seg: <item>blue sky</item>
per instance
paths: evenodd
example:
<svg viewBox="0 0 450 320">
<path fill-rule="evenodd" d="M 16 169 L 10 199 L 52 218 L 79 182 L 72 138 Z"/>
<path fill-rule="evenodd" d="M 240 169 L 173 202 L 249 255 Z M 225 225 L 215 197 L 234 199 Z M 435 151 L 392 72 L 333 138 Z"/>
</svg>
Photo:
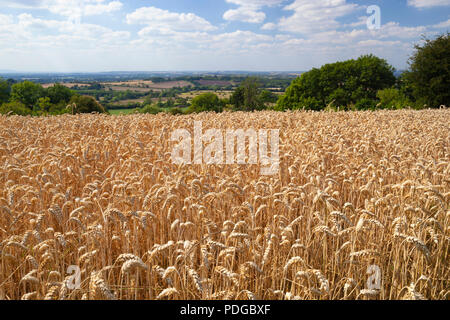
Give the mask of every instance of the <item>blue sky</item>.
<svg viewBox="0 0 450 320">
<path fill-rule="evenodd" d="M 328 63 L 357 57 L 362 54 L 372 53 L 385 59 L 398 69 L 404 69 L 416 43 L 420 43 L 422 36 L 432 37 L 450 30 L 450 0 L 373 0 L 369 1 L 337 0 L 130 0 L 0 0 L 0 70 L 64 72 L 132 71 L 195 70 L 303 71 Z M 367 21 L 371 15 L 366 9 L 373 5 L 379 6 L 381 15 L 380 28 L 368 29 Z"/>
</svg>

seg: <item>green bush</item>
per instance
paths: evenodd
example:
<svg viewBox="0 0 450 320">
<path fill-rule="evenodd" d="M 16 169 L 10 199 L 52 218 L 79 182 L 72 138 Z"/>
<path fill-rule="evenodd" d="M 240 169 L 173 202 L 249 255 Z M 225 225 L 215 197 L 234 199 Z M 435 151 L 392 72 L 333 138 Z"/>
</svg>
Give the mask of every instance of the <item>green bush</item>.
<svg viewBox="0 0 450 320">
<path fill-rule="evenodd" d="M 350 101 L 350 97 L 348 93 L 342 88 L 337 89 L 331 93 L 327 100 L 327 105 L 333 104 L 331 105 L 339 107 L 343 107 L 345 108 L 348 104 L 349 99 Z"/>
<path fill-rule="evenodd" d="M 163 112 L 163 110 L 153 105 L 146 105 L 139 111 L 140 113 L 149 114 L 157 114 L 161 112 Z"/>
<path fill-rule="evenodd" d="M 183 110 L 180 108 L 173 108 L 169 110 L 169 113 L 173 115 L 175 115 L 184 114 Z"/>
<path fill-rule="evenodd" d="M 259 95 L 259 100 L 263 103 L 276 103 L 278 99 L 278 96 L 274 93 L 268 90 L 262 90 Z"/>
<path fill-rule="evenodd" d="M 218 112 L 222 112 L 223 108 L 223 104 L 222 102 L 216 94 L 212 93 L 206 93 L 196 96 L 192 101 L 190 109 L 189 107 L 189 112 L 198 112 L 196 113 L 210 111 Z"/>
<path fill-rule="evenodd" d="M 354 108 L 357 110 L 375 110 L 377 107 L 377 101 L 367 98 L 362 98 L 364 99 L 360 99 L 355 105 Z"/>
<path fill-rule="evenodd" d="M 67 108 L 67 104 L 63 102 L 58 103 L 60 104 L 52 104 L 49 109 L 48 113 L 52 115 L 60 115 L 64 114 L 69 113 L 71 112 L 70 108 Z"/>
<path fill-rule="evenodd" d="M 22 103 L 17 101 L 14 101 L 9 103 L 5 103 L 0 106 L 0 113 L 3 114 L 12 114 L 24 116 L 32 114 L 32 110 L 28 108 Z"/>
<path fill-rule="evenodd" d="M 68 110 L 72 113 L 90 113 L 95 112 L 102 113 L 106 113 L 106 112 L 105 108 L 92 97 L 90 96 L 84 96 L 76 95 L 71 98 L 71 99 L 68 106 Z"/>
<path fill-rule="evenodd" d="M 322 103 L 317 99 L 313 97 L 306 97 L 301 100 L 298 103 L 294 104 L 292 109 L 295 110 L 302 110 L 300 109 L 313 110 L 318 111 L 322 109 Z"/>
<path fill-rule="evenodd" d="M 388 109 L 400 109 L 411 106 L 412 104 L 408 99 L 400 90 L 392 88 L 388 89 L 379 90 L 376 97 L 378 98 L 380 102 L 379 104 L 381 108 Z"/>
</svg>

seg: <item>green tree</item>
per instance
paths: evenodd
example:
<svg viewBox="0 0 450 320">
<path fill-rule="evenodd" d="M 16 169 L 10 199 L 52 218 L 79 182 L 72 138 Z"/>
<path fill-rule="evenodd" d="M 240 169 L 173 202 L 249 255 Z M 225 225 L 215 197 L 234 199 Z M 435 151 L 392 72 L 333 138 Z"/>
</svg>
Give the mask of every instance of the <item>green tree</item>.
<svg viewBox="0 0 450 320">
<path fill-rule="evenodd" d="M 169 108 L 175 107 L 174 106 L 174 100 L 171 98 L 169 98 L 166 103 L 166 107 Z"/>
<path fill-rule="evenodd" d="M 375 100 L 368 98 L 361 98 L 355 105 L 355 109 L 358 110 L 375 110 L 377 107 L 377 103 Z"/>
<path fill-rule="evenodd" d="M 264 104 L 260 97 L 261 91 L 260 89 L 261 85 L 256 77 L 248 77 L 241 83 L 240 87 L 235 90 L 230 99 L 230 103 L 233 104 L 236 109 L 241 110 L 250 111 L 257 110 L 261 110 L 265 108 Z"/>
<path fill-rule="evenodd" d="M 72 97 L 75 93 L 75 92 L 64 86 L 61 84 L 57 83 L 53 86 L 48 88 L 47 91 L 47 95 L 50 99 L 50 102 L 53 104 L 68 103 Z"/>
<path fill-rule="evenodd" d="M 237 110 L 241 109 L 244 104 L 245 97 L 244 94 L 244 88 L 242 87 L 238 87 L 233 93 L 230 98 L 230 102 Z"/>
<path fill-rule="evenodd" d="M 380 100 L 379 104 L 380 106 L 385 109 L 399 109 L 411 106 L 411 103 L 406 96 L 401 90 L 393 88 L 387 88 L 389 89 L 379 90 L 376 97 Z"/>
<path fill-rule="evenodd" d="M 28 108 L 22 103 L 18 101 L 13 101 L 11 102 L 2 104 L 0 107 L 0 114 L 12 114 L 24 116 L 32 114 L 32 110 Z"/>
<path fill-rule="evenodd" d="M 138 111 L 141 113 L 153 114 L 157 114 L 159 113 L 164 111 L 156 106 L 152 105 L 147 105 Z"/>
<path fill-rule="evenodd" d="M 39 98 L 38 102 L 39 110 L 46 112 L 48 112 L 50 109 L 52 105 L 49 97 L 41 97 L 43 98 Z"/>
<path fill-rule="evenodd" d="M 260 89 L 259 89 L 261 85 L 257 78 L 253 77 L 249 77 L 241 84 L 244 89 L 244 110 L 248 111 L 259 110 L 265 109 L 264 103 L 260 99 Z"/>
<path fill-rule="evenodd" d="M 189 109 L 189 112 L 204 112 L 208 111 L 221 112 L 223 109 L 223 103 L 222 103 L 217 95 L 213 93 L 205 93 L 195 97 L 192 101 L 191 106 Z"/>
<path fill-rule="evenodd" d="M 74 95 L 71 99 L 68 107 L 70 111 L 70 112 L 77 113 L 92 113 L 90 112 L 106 113 L 106 112 L 105 108 L 92 97 L 90 96 L 86 96 Z"/>
<path fill-rule="evenodd" d="M 0 105 L 3 103 L 8 102 L 10 98 L 11 87 L 7 81 L 0 78 Z"/>
<path fill-rule="evenodd" d="M 276 103 L 278 99 L 278 96 L 274 93 L 268 90 L 262 90 L 259 95 L 259 98 L 262 103 Z"/>
<path fill-rule="evenodd" d="M 405 76 L 407 82 L 411 85 L 414 97 L 417 102 L 422 104 L 426 104 L 430 107 L 436 108 L 442 105 L 450 106 L 450 33 L 448 32 L 439 36 L 433 40 L 425 39 L 425 43 L 422 46 L 418 45 L 415 46 L 415 52 L 409 61 L 410 69 Z"/>
<path fill-rule="evenodd" d="M 18 101 L 22 103 L 27 107 L 31 109 L 37 105 L 39 98 L 44 97 L 44 91 L 43 87 L 39 84 L 28 81 L 23 82 L 14 84 L 11 88 L 11 100 Z"/>
<path fill-rule="evenodd" d="M 394 68 L 384 60 L 372 55 L 366 55 L 354 60 L 355 59 L 323 65 L 320 69 L 315 68 L 295 79 L 287 89 L 285 94 L 278 99 L 277 108 L 279 110 L 305 108 L 315 110 L 321 110 L 331 103 L 336 107 L 345 107 L 355 104 L 364 98 L 367 105 L 367 99 L 371 100 L 375 100 L 378 91 L 393 86 L 396 80 L 394 73 Z"/>
</svg>

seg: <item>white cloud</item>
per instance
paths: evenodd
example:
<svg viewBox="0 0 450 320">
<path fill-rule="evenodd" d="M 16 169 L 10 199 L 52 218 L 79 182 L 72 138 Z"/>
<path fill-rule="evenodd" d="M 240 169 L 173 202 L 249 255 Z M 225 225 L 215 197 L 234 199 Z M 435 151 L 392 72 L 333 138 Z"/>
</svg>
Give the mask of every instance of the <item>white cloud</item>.
<svg viewBox="0 0 450 320">
<path fill-rule="evenodd" d="M 344 25 L 344 26 L 355 27 L 361 26 L 365 26 L 367 25 L 367 21 L 368 17 L 366 16 L 360 16 L 357 21 L 349 24 Z"/>
<path fill-rule="evenodd" d="M 440 6 L 450 6 L 450 0 L 408 0 L 408 4 L 409 6 L 413 6 L 417 8 L 426 8 Z"/>
<path fill-rule="evenodd" d="M 261 23 L 265 20 L 266 14 L 260 10 L 264 7 L 270 7 L 281 4 L 284 0 L 226 0 L 226 2 L 234 4 L 240 6 L 236 9 L 231 9 L 225 12 L 222 18 L 229 21 L 240 21 L 250 23 Z"/>
<path fill-rule="evenodd" d="M 5 48 L 10 48 L 26 50 L 30 56 L 33 56 L 35 51 L 40 49 L 48 51 L 57 50 L 71 50 L 75 52 L 88 49 L 93 50 L 100 50 L 125 44 L 129 39 L 131 35 L 129 31 L 115 31 L 101 25 L 82 23 L 76 23 L 71 20 L 64 20 L 42 19 L 33 17 L 33 15 L 27 13 L 23 13 L 14 18 L 10 17 L 6 20 L 8 24 L 0 25 L 0 45 L 1 51 Z M 14 46 L 10 45 L 14 42 Z"/>
<path fill-rule="evenodd" d="M 35 18 L 30 14 L 25 13 L 18 16 L 18 25 L 20 29 L 27 33 L 35 33 L 37 37 L 44 34 L 53 33 L 57 32 L 58 33 L 84 38 L 88 40 L 96 38 L 104 34 L 112 32 L 111 29 L 98 25 L 81 23 L 77 23 L 67 20 L 46 20 Z"/>
<path fill-rule="evenodd" d="M 450 19 L 446 20 L 448 21 L 444 21 L 440 23 L 436 24 L 431 27 L 435 28 L 449 28 L 450 26 Z"/>
<path fill-rule="evenodd" d="M 402 45 L 402 42 L 400 41 L 383 41 L 374 39 L 370 39 L 368 40 L 363 40 L 358 42 L 357 44 L 358 46 L 369 47 L 389 46 L 393 46 L 398 45 L 396 46 Z"/>
<path fill-rule="evenodd" d="M 118 1 L 105 2 L 105 0 L 43 0 L 43 6 L 53 13 L 75 19 L 83 16 L 98 15 L 118 11 L 122 8 L 123 4 Z"/>
<path fill-rule="evenodd" d="M 132 13 L 127 15 L 126 19 L 128 24 L 136 24 L 147 25 L 140 33 L 150 33 L 151 31 L 166 32 L 201 31 L 210 31 L 218 29 L 203 18 L 191 13 L 176 13 L 154 7 L 142 7 Z"/>
<path fill-rule="evenodd" d="M 279 26 L 280 30 L 298 33 L 307 33 L 311 32 L 336 29 L 341 25 L 335 20 L 353 12 L 359 8 L 358 5 L 346 3 L 346 0 L 318 0 L 314 1 L 304 0 L 295 0 L 293 3 L 285 7 L 284 10 L 294 11 L 293 15 L 289 17 L 284 17 L 280 19 Z"/>
<path fill-rule="evenodd" d="M 43 0 L 0 0 L 0 5 L 6 7 L 21 9 L 26 9 L 41 8 Z"/>
<path fill-rule="evenodd" d="M 79 19 L 84 16 L 100 15 L 117 11 L 120 11 L 123 6 L 121 2 L 116 0 L 112 1 L 100 0 L 13 0 L 0 0 L 0 3 L 7 7 L 27 9 L 42 9 L 50 11 L 52 13 L 67 17 L 71 19 Z"/>
<path fill-rule="evenodd" d="M 241 21 L 249 23 L 261 23 L 265 20 L 266 16 L 265 12 L 255 10 L 252 8 L 244 6 L 243 6 L 236 9 L 234 9 L 226 11 L 223 16 L 224 19 L 230 21 Z"/>
<path fill-rule="evenodd" d="M 280 4 L 287 0 L 226 0 L 226 2 L 234 4 L 241 6 L 252 6 L 256 7 L 273 6 Z"/>
<path fill-rule="evenodd" d="M 393 37 L 407 39 L 416 38 L 423 34 L 427 31 L 427 27 L 423 26 L 411 27 L 406 27 L 400 26 L 399 22 L 390 22 L 381 26 L 381 29 L 371 33 L 377 35 L 381 38 L 389 38 Z"/>
<path fill-rule="evenodd" d="M 272 30 L 276 29 L 277 25 L 274 23 L 268 23 L 264 24 L 261 28 L 263 30 Z"/>
<path fill-rule="evenodd" d="M 13 17 L 10 15 L 8 15 L 0 14 L 0 25 L 7 25 L 12 23 L 13 21 Z"/>
<path fill-rule="evenodd" d="M 271 36 L 259 34 L 254 33 L 250 31 L 246 31 L 239 30 L 232 32 L 228 33 L 224 33 L 217 35 L 215 35 L 211 38 L 215 41 L 220 41 L 218 42 L 227 41 L 234 43 L 252 43 L 266 41 L 272 41 L 273 39 Z"/>
</svg>

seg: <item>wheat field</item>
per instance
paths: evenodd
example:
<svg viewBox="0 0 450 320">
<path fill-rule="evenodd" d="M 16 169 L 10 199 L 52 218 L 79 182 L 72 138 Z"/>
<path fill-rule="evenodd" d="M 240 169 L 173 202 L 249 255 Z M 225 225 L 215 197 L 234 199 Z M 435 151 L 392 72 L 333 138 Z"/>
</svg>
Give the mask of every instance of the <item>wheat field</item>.
<svg viewBox="0 0 450 320">
<path fill-rule="evenodd" d="M 337 112 L 272 112 L 204 114 L 177 116 L 165 114 L 118 116 L 96 115 L 69 115 L 37 118 L 0 115 L 0 299 L 230 299 L 287 300 L 306 299 L 449 299 L 450 163 L 450 109 L 417 111 Z M 258 165 L 174 165 L 170 159 L 170 134 L 174 129 L 184 128 L 193 131 L 193 120 L 202 120 L 204 128 L 280 129 L 280 173 L 274 176 L 261 176 Z M 72 289 L 67 284 L 73 280 L 69 266 L 78 266 L 81 270 L 79 287 Z M 369 287 L 377 269 L 380 273 L 378 288 Z"/>
</svg>

